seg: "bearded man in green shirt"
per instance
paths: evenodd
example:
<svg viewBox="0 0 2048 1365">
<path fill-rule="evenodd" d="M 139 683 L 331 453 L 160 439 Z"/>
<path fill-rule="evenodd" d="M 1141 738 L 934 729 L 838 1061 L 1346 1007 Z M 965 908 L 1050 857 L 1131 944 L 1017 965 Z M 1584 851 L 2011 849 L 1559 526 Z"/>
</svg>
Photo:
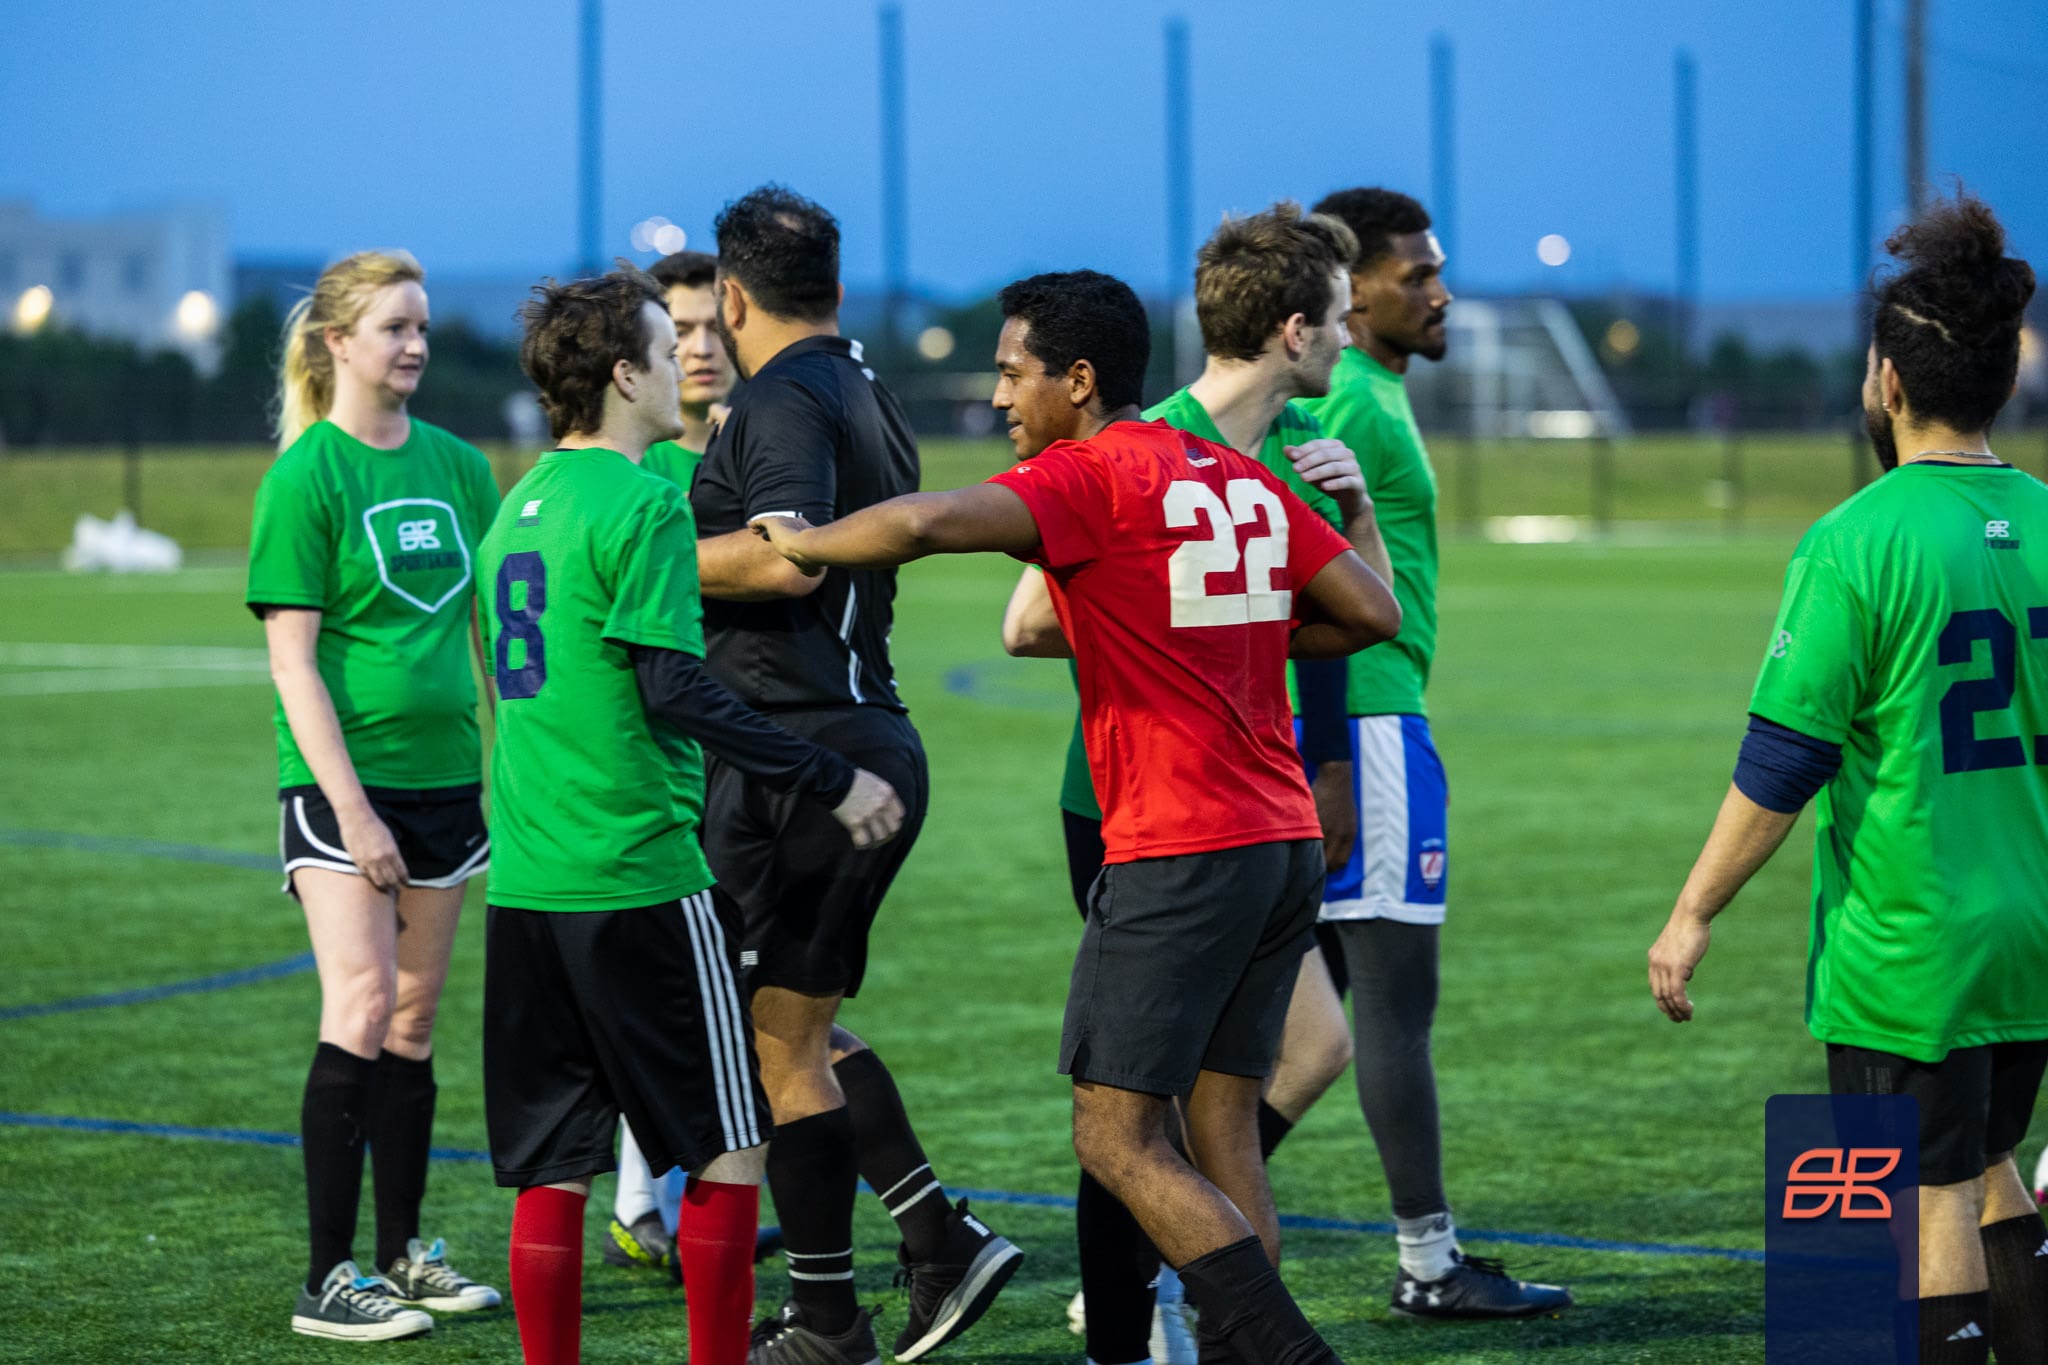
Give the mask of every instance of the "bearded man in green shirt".
<svg viewBox="0 0 2048 1365">
<path fill-rule="evenodd" d="M 2048 1231 L 2012 1160 L 2029 1124 L 2048 1053 L 2048 762 L 2048 489 L 1991 452 L 1987 431 L 2015 385 L 2024 312 L 2036 283 L 2028 263 L 2005 255 L 2005 232 L 1987 205 L 1960 193 L 1894 234 L 1886 247 L 1906 267 L 1877 286 L 1862 403 L 1884 475 L 1817 522 L 1798 545 L 1752 701 L 1749 733 L 1714 827 L 1649 958 L 1649 981 L 1658 1006 L 1675 1023 L 1694 1017 L 1686 985 L 1708 948 L 1711 923 L 1786 837 L 1806 802 L 1819 795 L 1805 1019 L 1827 1050 L 1831 1093 L 1912 1095 L 1919 1102 L 1918 1318 L 1922 1362 L 2048 1361 Z"/>
</svg>

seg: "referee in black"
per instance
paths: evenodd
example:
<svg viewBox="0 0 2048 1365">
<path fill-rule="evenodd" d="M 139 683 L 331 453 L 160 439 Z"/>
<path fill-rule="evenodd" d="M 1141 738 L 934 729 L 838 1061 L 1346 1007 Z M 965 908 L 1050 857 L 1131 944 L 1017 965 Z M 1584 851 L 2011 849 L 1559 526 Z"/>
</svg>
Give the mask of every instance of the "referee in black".
<svg viewBox="0 0 2048 1365">
<path fill-rule="evenodd" d="M 924 819 L 928 793 L 925 753 L 895 689 L 889 654 L 895 570 L 838 570 L 807 578 L 746 526 L 753 517 L 783 514 L 823 524 L 919 487 L 919 454 L 900 405 L 863 362 L 861 345 L 839 336 L 839 227 L 830 212 L 781 186 L 766 185 L 727 205 L 717 219 L 719 329 L 745 383 L 707 452 L 694 486 L 709 668 L 751 707 L 888 780 L 907 808 L 902 832 L 886 846 L 859 852 L 830 814 L 772 791 L 708 754 L 704 845 L 714 874 L 740 905 L 760 1073 L 776 1122 L 766 1174 L 785 1236 L 792 1294 L 780 1313 L 757 1327 L 749 1365 L 868 1365 L 878 1354 L 869 1315 L 855 1301 L 851 1226 L 858 1179 L 865 1178 L 898 1222 L 911 1289 L 909 1322 L 894 1345 L 898 1361 L 913 1361 L 962 1333 L 987 1309 L 1023 1254 L 946 1196 L 921 1149 L 889 1072 L 863 1042 L 834 1023 L 840 1002 L 860 989 L 871 924 Z"/>
</svg>

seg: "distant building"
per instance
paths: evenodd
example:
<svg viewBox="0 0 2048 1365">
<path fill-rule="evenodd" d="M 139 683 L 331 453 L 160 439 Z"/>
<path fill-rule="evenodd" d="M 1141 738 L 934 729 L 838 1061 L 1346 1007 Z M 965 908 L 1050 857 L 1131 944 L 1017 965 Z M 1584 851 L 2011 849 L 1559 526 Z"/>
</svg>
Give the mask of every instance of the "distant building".
<svg viewBox="0 0 2048 1365">
<path fill-rule="evenodd" d="M 45 218 L 28 201 L 0 200 L 0 300 L 6 324 L 23 331 L 57 324 L 95 335 L 124 338 L 146 348 L 182 350 L 208 373 L 218 364 L 222 326 L 235 301 L 225 214 L 217 205 L 184 201 L 155 210 L 88 218 Z"/>
</svg>

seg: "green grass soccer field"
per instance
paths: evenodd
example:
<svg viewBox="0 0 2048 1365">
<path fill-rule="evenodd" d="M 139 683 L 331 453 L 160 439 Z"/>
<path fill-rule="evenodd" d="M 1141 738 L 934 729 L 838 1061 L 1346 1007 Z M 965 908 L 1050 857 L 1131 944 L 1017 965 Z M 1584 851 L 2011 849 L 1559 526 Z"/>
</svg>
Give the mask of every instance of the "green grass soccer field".
<svg viewBox="0 0 2048 1365">
<path fill-rule="evenodd" d="M 1344 1225 L 1386 1219 L 1385 1191 L 1347 1079 L 1277 1155 L 1273 1177 L 1282 1212 L 1335 1225 L 1289 1231 L 1287 1278 L 1349 1360 L 1755 1361 L 1762 1358 L 1762 1114 L 1767 1095 L 1822 1087 L 1821 1052 L 1801 1027 L 1808 826 L 1725 917 L 1696 984 L 1699 1020 L 1681 1028 L 1662 1021 L 1645 990 L 1644 960 L 1727 781 L 1792 532 L 1747 535 L 1533 547 L 1448 541 L 1432 720 L 1451 775 L 1454 867 L 1437 1031 L 1449 1188 L 1467 1245 L 1526 1276 L 1572 1284 L 1580 1306 L 1556 1321 L 1444 1328 L 1391 1319 L 1392 1237 Z M 512 1314 L 442 1315 L 431 1339 L 384 1349 L 309 1341 L 286 1330 L 304 1252 L 304 1201 L 294 1134 L 318 1005 L 301 918 L 278 890 L 271 701 L 258 627 L 240 605 L 241 564 L 225 554 L 166 577 L 109 579 L 25 567 L 0 576 L 0 1134 L 0 1359 L 50 1361 L 511 1360 L 518 1356 Z M 895 1067 L 934 1166 L 1030 1258 L 990 1315 L 943 1358 L 991 1362 L 1079 1361 L 1063 1312 L 1076 1287 L 1067 1089 L 1052 1067 L 1077 920 L 1068 899 L 1054 798 L 1072 702 L 1059 665 L 1002 658 L 996 626 L 1015 566 L 984 557 L 925 562 L 905 570 L 894 641 L 899 674 L 932 758 L 932 816 L 878 927 L 868 987 L 844 1016 Z M 441 1118 L 426 1220 L 470 1274 L 503 1287 L 511 1201 L 484 1166 L 479 1049 L 482 884 L 474 884 L 437 1033 Z M 593 1249 L 585 1274 L 587 1361 L 681 1360 L 683 1305 L 664 1281 L 599 1265 Z M 871 1198 L 860 1209 L 860 1292 L 900 1327 L 890 1223 Z M 780 1300 L 784 1276 L 771 1264 L 759 1278 L 763 1307 Z M 589 1206 L 593 1234 L 609 1211 L 608 1179 Z"/>
</svg>

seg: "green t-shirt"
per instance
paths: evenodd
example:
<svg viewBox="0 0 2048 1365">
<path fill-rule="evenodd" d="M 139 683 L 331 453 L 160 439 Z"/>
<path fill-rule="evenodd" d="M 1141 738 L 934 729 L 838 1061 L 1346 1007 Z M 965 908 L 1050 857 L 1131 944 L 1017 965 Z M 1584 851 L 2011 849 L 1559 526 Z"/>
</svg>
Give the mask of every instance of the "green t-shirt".
<svg viewBox="0 0 2048 1365">
<path fill-rule="evenodd" d="M 1274 419 L 1259 451 L 1259 460 L 1315 511 L 1341 530 L 1342 517 L 1333 498 L 1301 480 L 1284 450 L 1325 435 L 1315 418 L 1298 402 L 1289 402 Z M 1103 817 L 1094 791 L 1077 711 L 1062 781 L 1060 804 L 1063 810 L 1098 821 Z M 1144 420 L 1162 420 L 1172 427 L 1220 445 L 1229 446 L 1204 407 L 1185 387 L 1143 412 Z"/>
<path fill-rule="evenodd" d="M 246 601 L 252 608 L 264 605 L 318 609 L 322 614 L 315 654 L 357 776 L 364 785 L 424 790 L 478 782 L 480 745 L 468 644 L 474 550 L 496 511 L 500 497 L 488 461 L 478 450 L 436 427 L 414 419 L 406 443 L 391 451 L 365 445 L 328 421 L 317 422 L 276 459 L 256 493 Z M 291 733 L 280 699 L 275 711 L 281 787 L 315 782 Z"/>
<path fill-rule="evenodd" d="M 691 450 L 674 441 L 663 441 L 652 446 L 646 451 L 641 464 L 642 468 L 659 475 L 678 485 L 688 495 L 697 470 L 703 459 L 703 452 Z"/>
<path fill-rule="evenodd" d="M 543 911 L 601 911 L 652 905 L 694 894 L 714 882 L 695 834 L 701 811 L 701 777 L 690 800 L 677 799 L 684 762 L 702 766 L 695 744 L 648 720 L 627 646 L 636 644 L 704 655 L 694 519 L 680 488 L 607 449 L 550 451 L 511 492 L 483 543 L 477 588 L 500 697 L 491 766 L 493 851 L 488 893 L 491 904 Z"/>
<path fill-rule="evenodd" d="M 1785 595 L 1750 706 L 1757 716 L 1843 746 L 1843 766 L 1818 797 L 1806 1022 L 1817 1039 L 1934 1062 L 1960 1047 L 2048 1038 L 2048 995 L 2040 981 L 2048 956 L 2048 628 L 2048 489 L 2017 469 L 1913 463 L 1889 473 L 1818 521 L 1800 543 L 1787 571 Z"/>
<path fill-rule="evenodd" d="M 1350 656 L 1347 710 L 1353 715 L 1426 714 L 1424 698 L 1437 638 L 1437 484 L 1402 378 L 1361 349 L 1347 348 L 1340 357 L 1328 396 L 1305 405 L 1320 423 L 1323 434 L 1342 440 L 1359 460 L 1396 578 L 1392 586 L 1404 614 L 1396 639 Z"/>
</svg>

